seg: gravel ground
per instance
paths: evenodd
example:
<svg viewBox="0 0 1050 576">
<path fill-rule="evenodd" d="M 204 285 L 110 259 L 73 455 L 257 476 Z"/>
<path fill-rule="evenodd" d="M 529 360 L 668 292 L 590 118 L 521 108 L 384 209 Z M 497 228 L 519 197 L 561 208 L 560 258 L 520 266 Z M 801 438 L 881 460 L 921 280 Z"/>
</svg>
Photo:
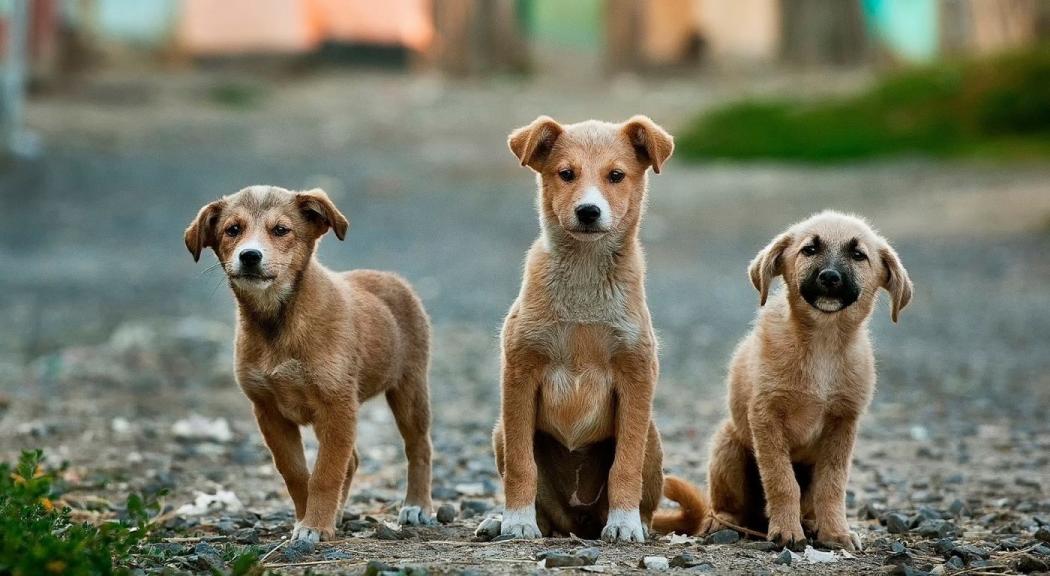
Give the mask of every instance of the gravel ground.
<svg viewBox="0 0 1050 576">
<path fill-rule="evenodd" d="M 666 470 L 703 483 L 707 439 L 724 413 L 724 364 L 754 315 L 758 299 L 743 270 L 754 253 L 787 224 L 825 206 L 864 213 L 894 242 L 917 287 L 914 301 L 893 326 L 884 302 L 872 322 L 879 367 L 879 390 L 860 433 L 847 510 L 867 549 L 853 555 L 787 554 L 729 533 L 714 539 L 656 539 L 645 545 L 608 545 L 585 541 L 475 542 L 473 529 L 502 506 L 488 439 L 499 399 L 496 331 L 519 286 L 522 255 L 536 233 L 532 177 L 515 163 L 503 144 L 506 132 L 543 112 L 570 122 L 592 116 L 617 120 L 645 111 L 674 132 L 693 111 L 737 93 L 799 92 L 815 78 L 620 81 L 609 85 L 511 81 L 452 84 L 430 77 L 335 71 L 249 77 L 214 71 L 157 76 L 102 74 L 66 93 L 32 101 L 28 118 L 47 146 L 41 158 L 0 169 L 0 322 L 0 455 L 9 459 L 22 448 L 43 447 L 54 464 L 66 463 L 67 501 L 85 517 L 111 516 L 130 490 L 170 488 L 163 538 L 145 567 L 200 571 L 227 561 L 231 551 L 254 545 L 281 571 L 363 572 L 369 561 L 439 573 L 538 571 L 541 552 L 566 552 L 545 561 L 593 562 L 586 570 L 611 573 L 635 572 L 645 556 L 664 557 L 680 569 L 704 573 L 1012 573 L 1050 570 L 1050 240 L 1050 166 L 896 161 L 828 168 L 672 163 L 653 181 L 644 235 L 649 259 L 649 301 L 662 344 L 662 375 L 654 413 L 665 438 Z M 338 540 L 309 550 L 276 547 L 291 528 L 290 505 L 231 374 L 232 302 L 220 276 L 194 264 L 182 245 L 182 230 L 203 202 L 251 183 L 325 187 L 352 221 L 346 243 L 326 239 L 320 257 L 335 268 L 372 267 L 397 270 L 416 284 L 433 319 L 434 494 L 448 523 L 428 528 L 391 530 L 403 487 L 403 457 L 391 416 L 380 402 L 366 406 L 359 435 L 362 460 Z M 259 91 L 257 103 L 232 109 L 209 98 L 217 84 Z"/>
</svg>

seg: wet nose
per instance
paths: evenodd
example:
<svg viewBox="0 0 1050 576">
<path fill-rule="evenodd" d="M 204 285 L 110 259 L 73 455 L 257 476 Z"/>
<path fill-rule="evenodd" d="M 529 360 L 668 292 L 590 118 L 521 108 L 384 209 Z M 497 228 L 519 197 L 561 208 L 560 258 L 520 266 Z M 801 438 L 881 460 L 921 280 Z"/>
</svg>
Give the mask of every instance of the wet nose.
<svg viewBox="0 0 1050 576">
<path fill-rule="evenodd" d="M 842 283 L 842 277 L 840 273 L 832 269 L 825 269 L 819 273 L 818 278 L 819 283 L 826 288 L 838 288 Z"/>
<path fill-rule="evenodd" d="M 262 261 L 262 252 L 256 249 L 247 249 L 240 252 L 239 259 L 243 266 L 252 267 L 256 266 Z"/>
<path fill-rule="evenodd" d="M 575 209 L 575 213 L 578 220 L 581 224 L 590 225 L 598 221 L 601 216 L 601 211 L 599 207 L 593 204 L 584 204 L 579 206 Z"/>
</svg>

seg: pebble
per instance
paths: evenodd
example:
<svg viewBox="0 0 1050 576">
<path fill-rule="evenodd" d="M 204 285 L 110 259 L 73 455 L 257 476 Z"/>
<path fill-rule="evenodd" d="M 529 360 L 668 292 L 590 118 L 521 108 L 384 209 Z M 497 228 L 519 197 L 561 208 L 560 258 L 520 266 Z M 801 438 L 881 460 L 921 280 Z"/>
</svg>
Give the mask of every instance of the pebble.
<svg viewBox="0 0 1050 576">
<path fill-rule="evenodd" d="M 1038 529 L 1034 535 L 1035 539 L 1039 540 L 1045 543 L 1050 543 L 1050 528 L 1043 526 Z"/>
<path fill-rule="evenodd" d="M 1025 547 L 1025 541 L 1018 537 L 1014 536 L 1001 539 L 999 542 L 999 546 L 1003 549 L 1008 551 L 1017 550 Z"/>
<path fill-rule="evenodd" d="M 930 520 L 928 519 L 919 524 L 916 530 L 919 535 L 929 538 L 942 538 L 951 535 L 954 531 L 954 526 L 949 522 L 942 520 Z"/>
<path fill-rule="evenodd" d="M 304 557 L 312 554 L 315 549 L 316 545 L 312 542 L 308 540 L 294 540 L 284 547 L 282 554 L 285 561 L 289 563 L 293 563 L 301 561 Z"/>
<path fill-rule="evenodd" d="M 361 519 L 355 519 L 343 523 L 342 527 L 344 531 L 353 532 L 360 532 L 372 529 L 375 523 Z"/>
<path fill-rule="evenodd" d="M 638 567 L 654 571 L 663 571 L 668 570 L 670 566 L 669 561 L 665 556 L 644 556 L 640 562 Z"/>
<path fill-rule="evenodd" d="M 962 544 L 957 546 L 951 551 L 955 554 L 959 556 L 968 563 L 972 563 L 978 560 L 989 558 L 989 550 L 974 545 L 966 544 Z"/>
<path fill-rule="evenodd" d="M 501 530 L 501 517 L 497 516 L 491 516 L 486 518 L 480 523 L 475 531 L 475 537 L 487 541 L 500 536 Z"/>
<path fill-rule="evenodd" d="M 1034 556 L 1026 553 L 1015 558 L 1010 564 L 1013 569 L 1022 573 L 1042 572 L 1050 570 L 1050 563 Z"/>
<path fill-rule="evenodd" d="M 790 566 L 792 564 L 793 556 L 791 551 L 785 548 L 776 558 L 773 563 L 775 564 Z"/>
<path fill-rule="evenodd" d="M 461 502 L 460 509 L 464 518 L 470 518 L 479 515 L 483 515 L 491 509 L 491 505 L 487 502 L 479 500 L 465 500 Z"/>
<path fill-rule="evenodd" d="M 909 529 L 909 520 L 903 514 L 897 513 L 889 513 L 884 518 L 888 532 L 892 534 L 901 534 L 906 533 Z"/>
<path fill-rule="evenodd" d="M 969 511 L 966 505 L 961 499 L 956 499 L 951 502 L 948 509 L 952 515 L 958 518 L 962 516 Z"/>
<path fill-rule="evenodd" d="M 722 529 L 707 536 L 704 540 L 704 544 L 734 544 L 740 540 L 740 535 L 736 531 L 729 529 Z"/>
<path fill-rule="evenodd" d="M 919 569 L 909 565 L 902 565 L 894 565 L 893 569 L 886 573 L 890 576 L 928 576 L 929 572 Z"/>
<path fill-rule="evenodd" d="M 219 551 L 209 543 L 205 542 L 200 542 L 194 548 L 194 553 L 198 558 L 201 565 L 209 570 L 222 573 L 225 569 L 225 564 Z"/>
<path fill-rule="evenodd" d="M 965 561 L 961 557 L 957 556 L 953 556 L 949 558 L 945 564 L 946 567 L 951 569 L 955 571 L 961 570 L 965 568 Z"/>
<path fill-rule="evenodd" d="M 912 555 L 907 550 L 902 552 L 893 552 L 884 559 L 883 565 L 910 565 L 913 561 Z"/>
<path fill-rule="evenodd" d="M 683 553 L 670 559 L 669 566 L 673 568 L 692 568 L 706 563 L 689 553 Z"/>
<path fill-rule="evenodd" d="M 348 552 L 338 549 L 327 549 L 322 554 L 322 558 L 327 561 L 342 560 L 347 560 L 352 558 L 352 555 Z"/>
<path fill-rule="evenodd" d="M 378 523 L 376 526 L 373 538 L 381 540 L 400 540 L 405 537 L 402 533 L 391 528 L 384 523 Z"/>
<path fill-rule="evenodd" d="M 574 567 L 578 567 L 594 565 L 596 562 L 600 552 L 598 548 L 589 547 L 569 552 L 557 550 L 547 551 L 537 554 L 535 558 L 544 562 L 545 568 Z"/>
<path fill-rule="evenodd" d="M 449 504 L 443 504 L 437 509 L 436 517 L 438 522 L 444 524 L 449 524 L 455 521 L 457 514 L 455 507 Z"/>
<path fill-rule="evenodd" d="M 252 528 L 243 528 L 238 530 L 234 534 L 234 538 L 236 542 L 244 544 L 257 544 L 261 541 L 257 531 Z"/>
<path fill-rule="evenodd" d="M 756 541 L 748 542 L 742 546 L 744 547 L 753 550 L 765 552 L 775 551 L 778 547 L 776 543 L 764 540 L 760 541 Z"/>
</svg>

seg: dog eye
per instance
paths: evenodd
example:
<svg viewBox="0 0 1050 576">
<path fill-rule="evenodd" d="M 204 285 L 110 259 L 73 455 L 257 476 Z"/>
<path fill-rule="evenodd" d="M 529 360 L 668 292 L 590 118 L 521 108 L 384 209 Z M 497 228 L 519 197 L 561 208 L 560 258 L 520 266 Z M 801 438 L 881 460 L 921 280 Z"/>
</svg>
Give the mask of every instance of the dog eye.
<svg viewBox="0 0 1050 576">
<path fill-rule="evenodd" d="M 615 169 L 609 172 L 609 178 L 610 182 L 614 183 L 618 183 L 622 181 L 625 177 L 625 173 L 619 169 Z"/>
<path fill-rule="evenodd" d="M 854 250 L 851 254 L 851 258 L 855 261 L 864 261 L 868 259 L 866 255 L 862 252 L 858 250 Z"/>
<path fill-rule="evenodd" d="M 559 177 L 566 182 L 572 182 L 575 178 L 575 172 L 571 169 L 563 169 L 558 172 Z"/>
<path fill-rule="evenodd" d="M 273 228 L 272 232 L 274 235 L 279 237 L 287 235 L 290 231 L 290 229 L 282 225 L 278 225 Z"/>
<path fill-rule="evenodd" d="M 235 237 L 239 235 L 241 231 L 239 225 L 234 224 L 225 229 L 225 234 L 230 237 Z"/>
<path fill-rule="evenodd" d="M 808 256 L 812 256 L 818 253 L 818 246 L 811 244 L 803 246 L 801 251 L 804 255 Z"/>
</svg>

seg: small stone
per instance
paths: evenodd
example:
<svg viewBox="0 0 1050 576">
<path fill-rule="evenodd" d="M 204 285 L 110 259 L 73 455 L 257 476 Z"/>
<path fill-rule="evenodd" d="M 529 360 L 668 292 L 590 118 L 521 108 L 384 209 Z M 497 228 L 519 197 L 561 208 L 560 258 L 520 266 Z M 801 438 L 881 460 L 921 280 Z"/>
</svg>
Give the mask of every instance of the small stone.
<svg viewBox="0 0 1050 576">
<path fill-rule="evenodd" d="M 928 519 L 920 523 L 916 529 L 917 533 L 921 536 L 929 538 L 942 538 L 951 534 L 955 531 L 952 524 L 943 520 L 932 520 Z"/>
<path fill-rule="evenodd" d="M 1010 564 L 1012 568 L 1018 572 L 1024 573 L 1041 572 L 1050 570 L 1050 564 L 1042 559 L 1036 557 L 1030 554 L 1024 553 L 1015 558 Z"/>
<path fill-rule="evenodd" d="M 778 546 L 773 542 L 763 540 L 759 541 L 746 542 L 743 546 L 748 549 L 765 552 L 769 552 L 778 549 Z"/>
<path fill-rule="evenodd" d="M 384 523 L 378 523 L 376 526 L 373 538 L 381 540 L 400 540 L 405 537 L 402 533 L 391 528 Z"/>
<path fill-rule="evenodd" d="M 225 572 L 225 564 L 220 553 L 217 549 L 207 542 L 200 542 L 194 548 L 194 553 L 198 558 L 200 566 L 208 570 L 216 572 Z"/>
<path fill-rule="evenodd" d="M 596 562 L 600 552 L 597 548 L 586 548 L 570 552 L 555 550 L 542 552 L 536 555 L 536 559 L 544 561 L 545 568 L 571 567 L 579 567 L 592 565 Z"/>
<path fill-rule="evenodd" d="M 885 558 L 882 565 L 911 565 L 913 561 L 912 555 L 908 551 L 896 552 L 892 553 Z"/>
<path fill-rule="evenodd" d="M 443 504 L 437 509 L 436 517 L 438 522 L 444 524 L 449 524 L 455 521 L 457 514 L 455 507 L 449 504 Z"/>
<path fill-rule="evenodd" d="M 905 553 L 907 551 L 907 547 L 903 543 L 899 541 L 894 541 L 896 542 L 891 543 L 890 547 L 891 553 L 897 554 L 901 553 Z"/>
<path fill-rule="evenodd" d="M 776 558 L 773 564 L 777 564 L 789 566 L 792 564 L 793 556 L 792 552 L 788 549 L 784 549 Z"/>
<path fill-rule="evenodd" d="M 647 570 L 658 571 L 663 571 L 668 570 L 670 566 L 669 561 L 666 557 L 660 556 L 644 556 L 639 564 L 639 568 L 643 568 Z"/>
<path fill-rule="evenodd" d="M 999 541 L 999 545 L 1002 549 L 1010 551 L 1014 550 L 1018 550 L 1025 547 L 1025 541 L 1018 536 L 1004 538 Z"/>
<path fill-rule="evenodd" d="M 736 531 L 729 529 L 722 529 L 707 536 L 704 540 L 704 544 L 734 544 L 740 540 L 740 535 Z"/>
<path fill-rule="evenodd" d="M 941 538 L 935 543 L 934 547 L 937 552 L 942 555 L 947 555 L 953 551 L 956 545 L 954 541 L 949 538 Z"/>
<path fill-rule="evenodd" d="M 687 553 L 682 553 L 672 558 L 669 563 L 669 566 L 673 568 L 692 568 L 705 563 L 693 555 L 694 554 Z"/>
<path fill-rule="evenodd" d="M 483 515 L 491 509 L 491 505 L 487 502 L 479 500 L 465 500 L 460 504 L 460 509 L 464 518 L 470 518 L 479 515 Z"/>
<path fill-rule="evenodd" d="M 243 528 L 238 530 L 234 534 L 234 538 L 236 542 L 243 544 L 257 544 L 261 541 L 257 531 L 252 528 Z"/>
<path fill-rule="evenodd" d="M 488 541 L 501 535 L 501 530 L 502 518 L 499 516 L 491 516 L 486 518 L 479 524 L 474 533 L 476 538 L 486 541 Z"/>
<path fill-rule="evenodd" d="M 892 534 L 901 534 L 906 533 L 909 529 L 909 519 L 902 514 L 898 513 L 890 513 L 885 515 L 883 519 L 885 523 L 888 532 Z"/>
<path fill-rule="evenodd" d="M 1050 547 L 1045 544 L 1040 544 L 1029 550 L 1033 553 L 1040 556 L 1050 557 Z"/>
<path fill-rule="evenodd" d="M 951 503 L 948 508 L 950 513 L 957 518 L 963 515 L 969 511 L 966 505 L 963 501 L 959 499 L 954 499 Z"/>
<path fill-rule="evenodd" d="M 1034 535 L 1035 539 L 1036 539 L 1045 543 L 1050 543 L 1050 528 L 1043 526 L 1038 529 Z"/>
<path fill-rule="evenodd" d="M 308 540 L 299 539 L 293 541 L 286 545 L 282 552 L 283 557 L 286 562 L 291 563 L 299 562 L 305 557 L 311 554 L 315 549 L 316 544 Z"/>
<path fill-rule="evenodd" d="M 927 576 L 930 574 L 925 571 L 906 564 L 900 564 L 893 566 L 895 567 L 886 574 L 893 576 Z"/>
<path fill-rule="evenodd" d="M 361 532 L 372 529 L 376 524 L 367 520 L 361 519 L 355 519 L 343 523 L 341 528 L 345 531 L 352 532 Z"/>
<path fill-rule="evenodd" d="M 327 549 L 322 554 L 322 558 L 327 561 L 346 560 L 351 559 L 352 555 L 350 553 L 343 550 L 335 549 Z"/>
<path fill-rule="evenodd" d="M 869 502 L 860 507 L 857 514 L 860 520 L 875 520 L 881 517 L 883 513 L 883 507 L 878 504 Z"/>
<path fill-rule="evenodd" d="M 947 560 L 945 564 L 946 567 L 954 571 L 961 570 L 965 568 L 965 561 L 961 557 L 957 556 L 953 556 Z"/>
<path fill-rule="evenodd" d="M 951 551 L 955 554 L 961 557 L 968 563 L 972 563 L 979 560 L 988 558 L 989 554 L 988 550 L 974 545 L 966 544 L 958 545 Z"/>
</svg>

